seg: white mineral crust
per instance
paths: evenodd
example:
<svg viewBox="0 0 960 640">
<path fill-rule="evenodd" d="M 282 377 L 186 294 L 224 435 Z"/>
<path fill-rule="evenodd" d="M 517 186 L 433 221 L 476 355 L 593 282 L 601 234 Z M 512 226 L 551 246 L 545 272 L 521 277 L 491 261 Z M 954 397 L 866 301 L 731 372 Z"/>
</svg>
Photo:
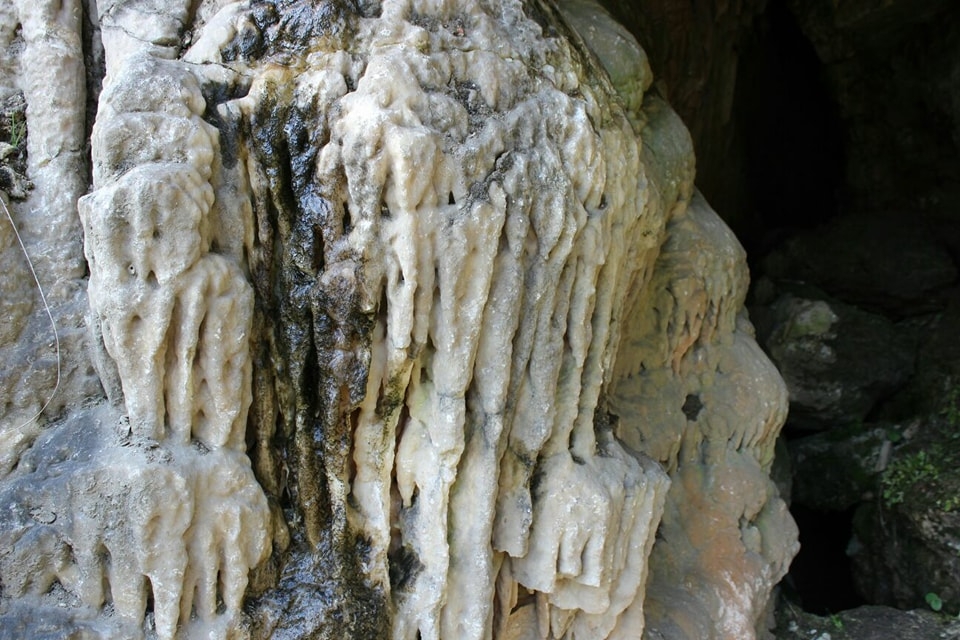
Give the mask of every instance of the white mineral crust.
<svg viewBox="0 0 960 640">
<path fill-rule="evenodd" d="M 275 208 L 277 166 L 291 158 L 257 156 L 258 136 L 265 127 L 301 126 L 316 154 L 296 174 L 342 225 L 317 240 L 322 259 L 297 263 L 309 287 L 376 319 L 367 344 L 335 332 L 328 367 L 361 363 L 366 392 L 354 406 L 348 464 L 324 476 L 333 508 L 344 517 L 321 527 L 354 533 L 370 545 L 362 564 L 368 581 L 386 597 L 395 640 L 568 638 L 688 638 L 753 638 L 762 627 L 770 593 L 796 549 L 796 531 L 767 475 L 787 403 L 782 381 L 755 343 L 742 307 L 748 281 L 744 255 L 732 234 L 693 189 L 694 161 L 690 138 L 674 112 L 650 90 L 651 73 L 641 47 L 599 7 L 585 0 L 561 2 L 577 36 L 551 3 L 538 0 L 386 0 L 361 3 L 347 34 L 319 31 L 305 48 L 247 58 L 223 53 L 257 29 L 253 1 L 101 0 L 98 9 L 107 70 L 93 134 L 93 191 L 80 201 L 94 325 L 118 377 L 125 420 L 106 437 L 102 455 L 58 502 L 61 523 L 38 526 L 26 516 L 0 531 L 14 551 L 0 553 L 4 597 L 41 596 L 56 582 L 101 616 L 108 601 L 129 630 L 142 631 L 149 593 L 157 637 L 241 637 L 247 576 L 270 555 L 272 536 L 284 533 L 247 458 L 248 414 L 253 397 L 254 257 L 262 255 L 255 215 Z M 391 584 L 391 557 L 402 548 L 416 560 L 402 584 Z M 219 104 L 209 104 L 203 93 L 218 82 L 232 87 Z M 32 578 L 15 567 L 21 557 L 38 567 Z M 41 515 L 46 494 L 27 492 Z M 269 467 L 269 443 L 257 442 L 265 468 Z"/>
</svg>

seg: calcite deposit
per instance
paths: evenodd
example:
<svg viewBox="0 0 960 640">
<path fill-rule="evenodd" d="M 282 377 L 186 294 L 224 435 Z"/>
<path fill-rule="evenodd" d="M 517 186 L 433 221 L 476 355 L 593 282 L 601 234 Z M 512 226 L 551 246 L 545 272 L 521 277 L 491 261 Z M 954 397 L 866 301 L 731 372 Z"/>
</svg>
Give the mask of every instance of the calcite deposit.
<svg viewBox="0 0 960 640">
<path fill-rule="evenodd" d="M 103 395 L 70 389 L 60 414 L 48 413 L 17 441 L 0 488 L 0 627 L 29 635 L 48 625 L 93 637 L 224 638 L 753 638 L 766 632 L 769 595 L 796 549 L 796 531 L 768 475 L 787 400 L 782 381 L 756 344 L 742 305 L 748 283 L 744 255 L 736 240 L 693 188 L 694 162 L 690 139 L 680 120 L 651 88 L 652 76 L 639 43 L 590 1 L 288 0 L 104 0 L 84 14 L 103 53 L 102 87 L 90 136 L 92 187 L 64 194 L 36 178 L 34 190 L 77 201 L 89 277 L 80 279 L 89 305 L 89 350 L 70 356 L 96 367 Z M 27 82 L 22 51 L 12 43 L 1 60 L 9 92 Z M 33 11 L 19 5 L 0 14 L 3 34 L 25 33 Z M 24 89 L 32 141 L 34 119 L 53 95 Z M 80 40 L 80 19 L 55 24 Z"/>
</svg>

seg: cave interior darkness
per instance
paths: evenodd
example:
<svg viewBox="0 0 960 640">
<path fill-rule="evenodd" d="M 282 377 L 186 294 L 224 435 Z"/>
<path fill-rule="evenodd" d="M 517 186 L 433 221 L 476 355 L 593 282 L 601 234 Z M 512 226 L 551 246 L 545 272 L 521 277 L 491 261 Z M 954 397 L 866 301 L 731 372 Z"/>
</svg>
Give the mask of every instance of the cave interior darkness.
<svg viewBox="0 0 960 640">
<path fill-rule="evenodd" d="M 786 0 L 769 0 L 739 52 L 733 113 L 734 153 L 739 153 L 745 183 L 737 212 L 718 211 L 729 221 L 748 253 L 753 278 L 763 275 L 762 259 L 796 233 L 819 228 L 838 216 L 899 210 L 899 223 L 909 228 L 920 218 L 943 222 L 940 229 L 955 230 L 950 204 L 938 207 L 939 199 L 950 203 L 958 190 L 957 173 L 949 170 L 956 157 L 956 106 L 930 105 L 932 91 L 919 87 L 930 78 L 909 78 L 903 67 L 926 65 L 930 58 L 956 56 L 957 49 L 935 44 L 950 37 L 937 30 L 936 20 L 920 21 L 879 36 L 873 52 L 868 37 L 858 68 L 875 75 L 883 72 L 887 49 L 899 49 L 900 60 L 891 55 L 891 82 L 902 81 L 885 96 L 878 95 L 876 78 L 850 79 L 849 62 L 823 63 Z M 828 511 L 793 502 L 791 511 L 799 527 L 801 548 L 783 585 L 783 596 L 808 612 L 823 616 L 871 603 L 856 589 L 849 549 L 855 536 L 852 525 L 856 508 Z M 861 138 L 885 118 L 903 128 L 890 127 L 890 138 L 904 137 L 905 143 L 868 143 Z M 926 146 L 944 145 L 939 157 L 944 176 L 930 177 L 935 171 L 923 166 L 932 161 L 912 138 L 932 140 Z M 888 98 L 892 106 L 858 115 L 854 94 L 860 91 L 860 100 Z M 879 188 L 870 196 L 863 175 L 893 176 L 892 165 L 901 180 L 890 178 L 888 193 Z M 788 419 L 783 435 L 788 441 L 811 433 Z M 863 149 L 885 149 L 872 160 Z M 956 6 L 939 18 L 960 17 Z M 877 169 L 858 170 L 875 159 Z M 932 40 L 931 51 L 925 49 L 924 40 Z M 701 173 L 714 170 L 709 166 L 700 166 Z M 719 203 L 732 201 L 720 193 Z M 956 264 L 957 246 L 950 246 Z M 916 61 L 903 62 L 916 52 Z M 927 189 L 938 194 L 928 198 Z"/>
<path fill-rule="evenodd" d="M 739 57 L 733 114 L 735 131 L 742 154 L 743 176 L 746 186 L 738 215 L 720 214 L 731 218 L 731 224 L 753 264 L 790 232 L 817 227 L 839 213 L 844 174 L 844 150 L 839 108 L 829 92 L 824 68 L 812 46 L 783 0 L 772 0 L 758 20 Z M 709 166 L 700 169 L 709 173 Z"/>
</svg>

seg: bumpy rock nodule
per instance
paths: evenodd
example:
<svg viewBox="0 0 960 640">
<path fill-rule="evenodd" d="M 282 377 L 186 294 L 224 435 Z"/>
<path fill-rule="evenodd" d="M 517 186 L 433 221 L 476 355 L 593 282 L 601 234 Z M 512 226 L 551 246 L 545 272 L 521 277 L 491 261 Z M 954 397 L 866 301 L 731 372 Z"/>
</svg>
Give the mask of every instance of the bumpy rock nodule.
<svg viewBox="0 0 960 640">
<path fill-rule="evenodd" d="M 209 2 L 118 0 L 98 6 L 106 69 L 92 141 L 94 186 L 78 203 L 90 273 L 87 287 L 101 380 L 111 402 L 73 408 L 20 448 L 0 488 L 10 518 L 0 524 L 0 616 L 7 627 L 28 630 L 49 622 L 95 636 L 489 638 L 754 637 L 765 628 L 769 594 L 795 550 L 796 532 L 767 474 L 787 403 L 783 383 L 756 345 L 742 308 L 747 279 L 743 251 L 694 188 L 690 137 L 668 105 L 648 91 L 651 77 L 639 47 L 598 7 L 540 2 Z"/>
</svg>

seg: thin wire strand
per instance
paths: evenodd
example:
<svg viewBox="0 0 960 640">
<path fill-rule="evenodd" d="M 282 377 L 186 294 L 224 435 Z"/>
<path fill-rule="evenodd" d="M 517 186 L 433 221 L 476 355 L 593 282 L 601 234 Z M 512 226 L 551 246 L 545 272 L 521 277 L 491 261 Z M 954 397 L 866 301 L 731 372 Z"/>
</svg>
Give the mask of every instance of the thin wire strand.
<svg viewBox="0 0 960 640">
<path fill-rule="evenodd" d="M 57 327 L 32 261 L 4 199 L 0 196 L 0 203 L 13 230 L 23 254 L 26 260 L 45 309 L 55 338 L 57 361 L 57 374 L 55 388 L 45 403 L 35 415 L 17 427 L 18 431 L 41 416 L 51 403 L 58 392 L 61 382 L 61 346 Z"/>
</svg>

